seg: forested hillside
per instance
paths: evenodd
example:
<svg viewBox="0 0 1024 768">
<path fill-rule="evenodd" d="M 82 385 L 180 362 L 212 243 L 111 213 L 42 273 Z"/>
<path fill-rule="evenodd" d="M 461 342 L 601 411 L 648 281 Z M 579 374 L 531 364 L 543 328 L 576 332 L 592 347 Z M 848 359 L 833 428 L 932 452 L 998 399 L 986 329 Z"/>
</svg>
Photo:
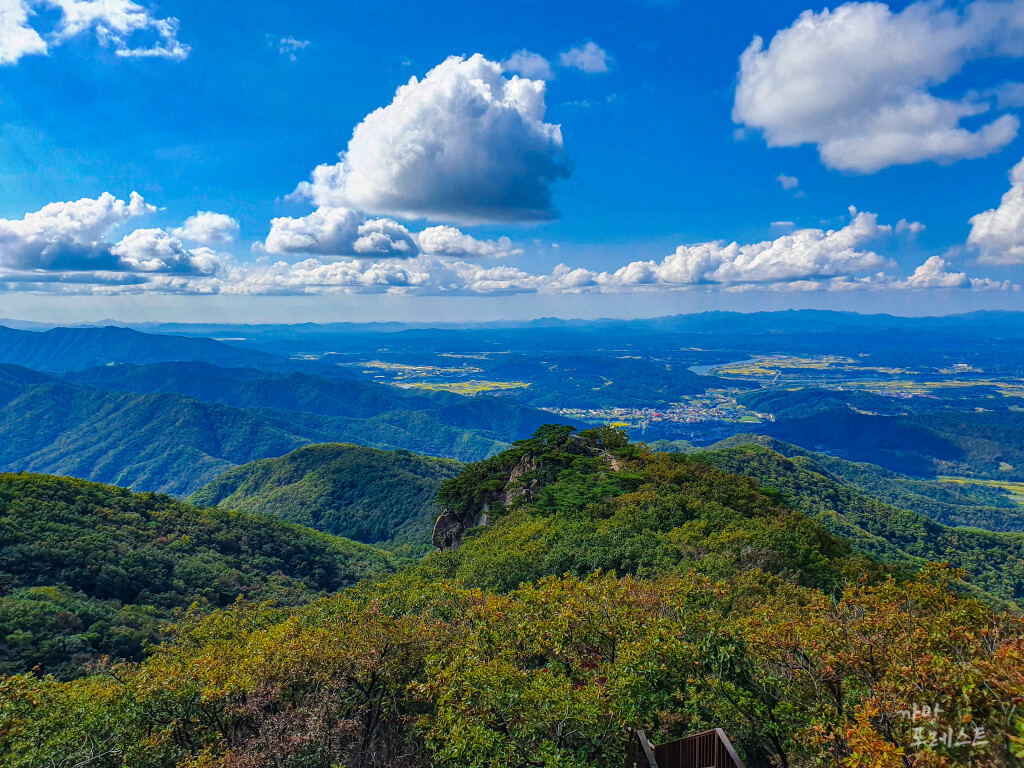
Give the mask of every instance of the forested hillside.
<svg viewBox="0 0 1024 768">
<path fill-rule="evenodd" d="M 608 428 L 577 433 L 570 427 L 549 426 L 497 456 L 470 466 L 456 478 L 443 484 L 437 502 L 449 518 L 466 522 L 461 547 L 427 559 L 430 565 L 472 586 L 503 590 L 553 574 L 573 573 L 582 577 L 597 570 L 651 576 L 682 572 L 697 567 L 711 578 L 727 578 L 745 569 L 759 568 L 805 585 L 831 589 L 854 573 L 883 574 L 884 568 L 869 557 L 857 555 L 847 542 L 760 489 L 751 479 L 727 474 L 681 454 L 650 454 L 641 447 L 629 444 L 621 433 Z M 486 509 L 491 524 L 483 529 L 470 527 L 477 510 Z"/>
<path fill-rule="evenodd" d="M 792 391 L 758 391 L 740 396 L 739 400 L 751 408 L 775 414 L 777 422 L 758 425 L 757 431 L 807 449 L 825 451 L 855 462 L 868 462 L 899 473 L 920 477 L 934 477 L 938 475 L 960 475 L 1003 480 L 1024 480 L 1024 412 L 1009 407 L 1014 402 L 1004 397 L 986 397 L 977 404 L 958 402 L 956 409 L 940 401 L 908 402 L 861 392 L 826 392 L 811 388 Z"/>
<path fill-rule="evenodd" d="M 372 574 L 393 572 L 394 560 L 380 550 L 269 518 L 225 510 L 202 510 L 157 494 L 133 494 L 125 489 L 45 475 L 0 474 L 0 674 L 34 669 L 61 677 L 75 676 L 106 654 L 118 659 L 141 659 L 146 644 L 164 637 L 163 622 L 186 608 L 205 610 L 228 606 L 239 597 L 297 603 L 346 587 Z"/>
<path fill-rule="evenodd" d="M 419 456 L 406 451 L 388 451 L 343 444 L 326 444 L 304 447 L 281 458 L 256 461 L 228 471 L 191 496 L 188 500 L 195 504 L 269 515 L 358 541 L 423 554 L 430 548 L 430 533 L 438 512 L 435 499 L 442 480 L 457 475 L 462 465 L 455 461 Z"/>
<path fill-rule="evenodd" d="M 1 367 L 0 378 L 0 470 L 64 474 L 146 490 L 188 495 L 231 467 L 261 458 L 281 456 L 305 444 L 344 441 L 384 448 L 409 448 L 428 454 L 471 460 L 485 457 L 507 445 L 497 434 L 461 424 L 486 420 L 487 409 L 503 407 L 501 403 L 480 401 L 480 413 L 473 412 L 474 401 L 427 410 L 394 410 L 363 418 L 264 408 L 237 408 L 174 394 L 145 394 L 100 390 L 71 384 L 22 368 Z"/>
<path fill-rule="evenodd" d="M 1024 534 L 991 532 L 977 529 L 945 526 L 920 514 L 888 505 L 838 481 L 806 457 L 787 458 L 763 446 L 749 444 L 694 454 L 694 458 L 728 472 L 742 472 L 767 488 L 773 489 L 795 507 L 811 515 L 829 530 L 851 542 L 856 549 L 889 563 L 904 563 L 918 567 L 929 561 L 947 561 L 955 567 L 964 569 L 967 583 L 1000 598 L 1018 602 L 1024 599 Z"/>
<path fill-rule="evenodd" d="M 366 419 L 385 416 L 399 423 L 403 414 L 412 413 L 416 417 L 429 417 L 442 427 L 476 431 L 506 443 L 532 432 L 550 418 L 549 414 L 504 398 L 462 396 L 451 393 L 401 389 L 376 383 L 338 378 L 333 369 L 330 376 L 299 371 L 285 373 L 253 368 L 227 368 L 200 362 L 185 362 L 141 366 L 133 365 L 104 366 L 63 375 L 70 382 L 100 389 L 141 393 L 171 393 L 243 409 L 269 409 L 352 419 Z M 466 446 L 457 440 L 446 450 L 438 440 L 432 452 L 437 455 L 455 455 Z M 413 435 L 423 444 L 429 437 L 425 435 Z M 422 450 L 414 444 L 394 446 Z"/>
<path fill-rule="evenodd" d="M 797 464 L 856 488 L 868 495 L 895 507 L 916 512 L 944 525 L 976 527 L 996 531 L 1024 531 L 1024 507 L 1007 491 L 1001 488 L 976 483 L 923 480 L 899 474 L 873 464 L 851 462 L 832 455 L 814 452 L 766 436 L 756 435 L 738 435 L 714 445 L 712 449 L 724 448 L 752 443 L 762 445 L 792 460 Z M 651 446 L 662 451 L 661 446 Z"/>
<path fill-rule="evenodd" d="M 652 454 L 609 429 L 576 433 L 569 427 L 546 427 L 527 440 L 444 481 L 438 496 L 447 547 L 406 571 L 294 609 L 241 603 L 205 617 L 191 615 L 178 626 L 174 638 L 141 663 L 117 664 L 70 683 L 29 674 L 0 681 L 0 750 L 14 768 L 82 760 L 99 767 L 272 766 L 283 768 L 470 766 L 560 768 L 622 768 L 632 728 L 643 727 L 655 742 L 713 727 L 724 727 L 748 767 L 789 768 L 920 765 L 1010 765 L 1011 737 L 1024 728 L 1016 702 L 1024 696 L 1024 629 L 1017 615 L 997 612 L 989 600 L 963 596 L 954 570 L 906 562 L 893 570 L 787 503 L 785 493 L 710 466 L 711 456 Z M 899 714 L 923 697 L 944 714 L 922 726 Z M 938 740 L 948 726 L 969 734 L 961 745 Z"/>
</svg>

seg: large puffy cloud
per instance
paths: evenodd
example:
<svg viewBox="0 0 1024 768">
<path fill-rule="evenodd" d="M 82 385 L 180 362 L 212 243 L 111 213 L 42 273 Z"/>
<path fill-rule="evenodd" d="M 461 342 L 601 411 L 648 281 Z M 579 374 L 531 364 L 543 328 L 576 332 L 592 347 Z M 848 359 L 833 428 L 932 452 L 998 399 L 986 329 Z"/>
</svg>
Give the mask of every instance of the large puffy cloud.
<svg viewBox="0 0 1024 768">
<path fill-rule="evenodd" d="M 980 251 L 979 262 L 998 265 L 1019 264 L 1024 263 L 1024 158 L 1010 172 L 1011 187 L 1003 196 L 999 206 L 973 216 L 970 220 L 972 228 L 968 238 L 968 245 Z"/>
<path fill-rule="evenodd" d="M 102 45 L 113 48 L 118 57 L 156 57 L 179 61 L 186 59 L 191 49 L 177 40 L 178 22 L 175 18 L 157 18 L 149 9 L 130 0 L 0 0 L 0 64 L 13 64 L 25 55 L 46 54 L 51 46 L 57 46 L 76 36 L 93 31 Z M 60 15 L 56 28 L 45 38 L 28 23 L 33 13 L 33 6 L 56 9 Z"/>
<path fill-rule="evenodd" d="M 464 258 L 489 259 L 510 257 L 522 253 L 521 249 L 515 248 L 510 238 L 504 236 L 494 240 L 481 240 L 464 233 L 455 227 L 445 226 L 435 226 L 424 229 L 416 235 L 416 241 L 424 254 Z"/>
<path fill-rule="evenodd" d="M 949 288 L 957 288 L 981 290 L 1001 290 L 1020 289 L 1007 281 L 1000 281 L 987 278 L 970 278 L 965 272 L 953 272 L 947 260 L 940 256 L 936 255 L 929 258 L 904 280 L 892 282 L 892 286 L 897 288 L 920 289 Z"/>
<path fill-rule="evenodd" d="M 177 238 L 160 229 L 139 229 L 129 234 L 111 248 L 109 252 L 118 258 L 120 267 L 130 272 L 160 273 L 190 275 L 207 275 L 215 273 L 223 265 L 223 259 L 210 249 L 202 248 L 191 251 Z"/>
<path fill-rule="evenodd" d="M 17 220 L 0 219 L 0 281 L 138 286 L 146 282 L 146 275 L 208 276 L 217 273 L 227 262 L 227 258 L 207 248 L 190 250 L 177 238 L 161 229 L 135 229 L 115 244 L 109 242 L 110 234 L 134 218 L 155 212 L 155 208 L 134 191 L 127 202 L 105 192 L 95 199 L 87 198 L 70 202 L 54 202 Z M 137 273 L 134 278 L 122 273 Z"/>
<path fill-rule="evenodd" d="M 106 238 L 111 231 L 135 217 L 156 211 L 154 207 L 145 203 L 141 196 L 133 192 L 127 202 L 105 192 L 95 199 L 84 198 L 77 201 L 52 203 L 17 220 L 0 219 L 0 267 L 19 269 L 117 269 L 118 258 L 111 254 Z"/>
<path fill-rule="evenodd" d="M 987 113 L 991 105 L 973 94 L 956 100 L 933 95 L 931 89 L 950 80 L 967 62 L 985 56 L 1024 57 L 1024 2 L 993 0 L 977 0 L 958 11 L 935 2 L 918 2 L 895 14 L 882 3 L 848 3 L 832 11 L 804 12 L 791 27 L 778 31 L 767 47 L 758 36 L 742 55 L 733 113 L 735 122 L 762 131 L 770 147 L 815 143 L 826 166 L 869 173 L 888 166 L 926 161 L 946 162 L 987 155 L 1011 142 L 1019 128 L 1018 118 L 1003 114 L 973 131 L 962 126 L 962 119 Z"/>
<path fill-rule="evenodd" d="M 951 272 L 947 261 L 940 256 L 936 255 L 929 258 L 921 265 L 915 269 L 914 273 L 907 278 L 906 282 L 908 287 L 919 288 L 959 288 L 969 286 L 971 281 L 964 272 Z"/>
<path fill-rule="evenodd" d="M 305 217 L 282 217 L 273 219 L 270 233 L 262 247 L 266 252 L 274 254 L 313 254 L 333 256 L 350 256 L 354 255 L 373 256 L 412 257 L 418 252 L 412 236 L 406 227 L 390 219 L 367 220 L 364 214 L 347 208 L 322 207 Z"/>
<path fill-rule="evenodd" d="M 173 233 L 176 237 L 200 243 L 232 243 L 239 233 L 239 222 L 229 215 L 207 211 L 200 211 L 187 219 L 182 227 L 175 229 Z"/>
<path fill-rule="evenodd" d="M 569 174 L 559 127 L 545 122 L 545 83 L 541 80 L 502 76 L 502 66 L 477 54 L 469 58 L 451 57 L 430 71 L 422 80 L 414 77 L 397 91 L 392 103 L 373 112 L 358 125 L 338 164 L 318 166 L 298 190 L 322 208 L 351 208 L 377 214 L 468 223 L 543 220 L 553 218 L 552 185 Z"/>
<path fill-rule="evenodd" d="M 324 207 L 304 217 L 282 217 L 273 219 L 271 229 L 260 250 L 272 254 L 291 254 L 370 258 L 411 258 L 420 254 L 465 259 L 492 259 L 513 256 L 522 253 L 507 236 L 494 240 L 481 240 L 463 232 L 457 228 L 444 225 L 429 227 L 414 234 L 403 225 L 389 218 L 367 219 L 364 214 L 351 209 Z"/>
</svg>

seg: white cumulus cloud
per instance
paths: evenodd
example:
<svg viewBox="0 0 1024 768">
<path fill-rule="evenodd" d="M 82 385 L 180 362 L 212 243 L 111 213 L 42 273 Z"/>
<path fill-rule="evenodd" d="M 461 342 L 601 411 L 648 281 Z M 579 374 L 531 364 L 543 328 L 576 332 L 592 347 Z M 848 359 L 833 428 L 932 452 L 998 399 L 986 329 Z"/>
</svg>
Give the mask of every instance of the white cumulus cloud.
<svg viewBox="0 0 1024 768">
<path fill-rule="evenodd" d="M 260 250 L 272 254 L 293 254 L 369 258 L 412 258 L 421 254 L 452 259 L 493 259 L 514 256 L 522 253 L 506 235 L 493 240 L 478 239 L 454 227 L 445 225 L 432 226 L 415 233 L 396 221 L 386 218 L 367 219 L 364 214 L 350 209 L 323 207 L 304 217 L 282 217 L 273 219 L 271 229 Z"/>
<path fill-rule="evenodd" d="M 893 282 L 892 287 L 914 289 L 957 288 L 980 290 L 1011 290 L 1014 286 L 1008 281 L 999 281 L 988 278 L 969 278 L 965 272 L 951 272 L 949 263 L 943 257 L 936 255 L 929 258 L 914 271 L 906 280 Z"/>
<path fill-rule="evenodd" d="M 274 254 L 315 254 L 333 256 L 373 255 L 380 256 L 407 257 L 416 255 L 417 250 L 411 234 L 403 225 L 388 219 L 366 220 L 365 214 L 346 208 L 321 207 L 309 215 L 301 217 L 280 217 L 272 220 L 271 230 L 262 247 L 266 252 Z"/>
<path fill-rule="evenodd" d="M 38 211 L 26 214 L 23 218 L 14 220 L 0 219 L 0 266 L 17 269 L 117 269 L 119 259 L 111 254 L 106 239 L 109 233 L 132 218 L 156 211 L 154 206 L 146 204 L 141 196 L 133 192 L 127 202 L 105 192 L 95 199 L 84 198 L 77 201 L 50 203 Z"/>
<path fill-rule="evenodd" d="M 621 268 L 611 275 L 602 275 L 602 281 L 624 285 L 658 284 L 743 283 L 771 283 L 849 274 L 884 266 L 888 261 L 878 254 L 861 246 L 893 231 L 889 225 L 878 225 L 876 214 L 851 210 L 852 222 L 838 230 L 801 229 L 773 240 L 747 244 L 713 242 L 680 246 L 660 263 L 652 261 L 634 262 Z"/>
<path fill-rule="evenodd" d="M 504 236 L 494 240 L 481 240 L 464 233 L 455 227 L 445 226 L 435 226 L 424 229 L 415 236 L 422 252 L 429 255 L 446 256 L 460 258 L 490 259 L 511 257 L 522 253 L 521 249 L 515 248 L 510 238 Z"/>
<path fill-rule="evenodd" d="M 353 259 L 325 262 L 318 259 L 308 259 L 297 263 L 278 262 L 266 267 L 239 267 L 230 271 L 226 279 L 218 281 L 218 291 L 225 293 L 252 294 L 289 294 L 347 292 L 381 292 L 389 289 L 419 287 L 430 282 L 430 275 L 424 264 L 394 261 L 368 262 Z"/>
<path fill-rule="evenodd" d="M 609 71 L 608 63 L 609 58 L 606 52 L 599 46 L 593 42 L 588 42 L 583 45 L 574 47 L 560 54 L 559 62 L 562 66 L 575 68 L 589 74 L 604 73 Z"/>
<path fill-rule="evenodd" d="M 215 273 L 223 262 L 211 249 L 201 248 L 191 252 L 180 240 L 161 229 L 140 229 L 134 231 L 110 248 L 110 253 L 119 258 L 119 266 L 126 271 L 150 273 L 165 273 L 191 275 L 203 275 Z"/>
<path fill-rule="evenodd" d="M 173 232 L 174 236 L 198 243 L 230 243 L 239 235 L 240 223 L 229 215 L 207 211 L 200 211 L 187 219 L 182 227 L 176 228 Z"/>
<path fill-rule="evenodd" d="M 354 253 L 364 255 L 389 256 L 414 256 L 417 252 L 415 243 L 411 234 L 405 226 L 386 217 L 366 221 L 357 228 L 358 235 L 353 244 Z"/>
<path fill-rule="evenodd" d="M 1001 115 L 972 130 L 960 124 L 966 118 L 984 115 L 992 104 L 974 95 L 952 98 L 936 96 L 932 89 L 949 81 L 967 62 L 987 56 L 1024 57 L 1024 4 L 1018 1 L 978 0 L 956 9 L 926 0 L 894 14 L 884 3 L 854 2 L 817 13 L 806 10 L 793 25 L 776 33 L 768 45 L 758 36 L 742 55 L 733 112 L 734 121 L 751 129 L 760 129 L 770 146 L 816 145 L 822 160 L 829 167 L 868 173 L 893 165 L 932 161 L 944 163 L 987 155 L 1008 144 L 1016 135 L 1020 124 L 1015 115 Z"/>
<path fill-rule="evenodd" d="M 532 79 L 550 80 L 554 75 L 550 64 L 544 56 L 529 51 L 524 48 L 512 54 L 507 60 L 501 63 L 505 71 L 513 72 Z"/>
<path fill-rule="evenodd" d="M 1024 264 L 1024 158 L 1011 170 L 1010 177 L 1011 187 L 1002 197 L 1000 204 L 997 208 L 987 210 L 972 217 L 969 221 L 972 227 L 968 239 L 968 245 L 979 250 L 979 262 L 997 265 Z"/>
<path fill-rule="evenodd" d="M 318 166 L 297 191 L 322 208 L 351 208 L 379 215 L 436 219 L 466 223 L 544 220 L 556 216 L 552 200 L 552 185 L 570 174 L 559 126 L 545 122 L 545 84 L 542 80 L 502 75 L 502 66 L 477 54 L 469 58 L 451 57 L 419 79 L 415 77 L 398 89 L 392 103 L 369 114 L 357 127 L 338 164 Z"/>
</svg>

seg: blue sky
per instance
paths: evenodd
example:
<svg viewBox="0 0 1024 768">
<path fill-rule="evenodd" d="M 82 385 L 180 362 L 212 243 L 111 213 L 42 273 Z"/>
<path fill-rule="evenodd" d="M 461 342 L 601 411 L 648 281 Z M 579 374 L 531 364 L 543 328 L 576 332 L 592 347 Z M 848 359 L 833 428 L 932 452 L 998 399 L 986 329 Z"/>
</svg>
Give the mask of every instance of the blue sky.
<svg viewBox="0 0 1024 768">
<path fill-rule="evenodd" d="M 1024 103 L 1024 3 L 1010 0 L 971 3 L 813 6 L 803 3 L 358 3 L 226 4 L 0 0 L 0 316 L 70 321 L 102 318 L 219 320 L 456 319 L 539 316 L 649 315 L 716 308 L 753 309 L 811 306 L 912 313 L 1024 307 L 1024 171 L 1019 119 Z M 395 90 L 416 76 L 418 84 L 399 99 Z M 489 90 L 478 104 L 473 95 L 482 78 Z"/>
</svg>

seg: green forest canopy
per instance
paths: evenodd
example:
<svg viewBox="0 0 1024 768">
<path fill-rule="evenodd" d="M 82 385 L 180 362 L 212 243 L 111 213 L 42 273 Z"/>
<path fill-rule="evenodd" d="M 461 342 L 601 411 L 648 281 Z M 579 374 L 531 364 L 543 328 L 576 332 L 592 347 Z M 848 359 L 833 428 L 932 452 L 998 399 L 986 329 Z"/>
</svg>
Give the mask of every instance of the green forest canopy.
<svg viewBox="0 0 1024 768">
<path fill-rule="evenodd" d="M 495 524 L 466 532 L 462 548 L 433 554 L 395 576 L 366 579 L 353 589 L 297 607 L 241 602 L 206 615 L 183 616 L 173 639 L 142 662 L 113 664 L 67 683 L 40 675 L 10 675 L 0 685 L 0 750 L 18 767 L 89 756 L 96 766 L 350 766 L 621 767 L 630 727 L 643 727 L 659 741 L 712 726 L 724 727 L 748 765 L 799 768 L 822 765 L 869 768 L 1007 763 L 1021 725 L 1017 703 L 1024 698 L 1024 630 L 1018 616 L 962 592 L 957 583 L 967 575 L 944 566 L 888 565 L 826 529 L 820 520 L 791 506 L 786 493 L 713 467 L 707 459 L 650 453 L 613 431 L 550 427 L 444 482 L 437 501 L 444 512 L 466 511 L 487 503 Z M 942 708 L 944 719 L 920 725 L 899 715 L 923 699 Z M 967 746 L 948 746 L 930 736 L 949 727 L 971 734 Z M 926 728 L 928 738 L 915 742 L 914 727 Z"/>
</svg>

